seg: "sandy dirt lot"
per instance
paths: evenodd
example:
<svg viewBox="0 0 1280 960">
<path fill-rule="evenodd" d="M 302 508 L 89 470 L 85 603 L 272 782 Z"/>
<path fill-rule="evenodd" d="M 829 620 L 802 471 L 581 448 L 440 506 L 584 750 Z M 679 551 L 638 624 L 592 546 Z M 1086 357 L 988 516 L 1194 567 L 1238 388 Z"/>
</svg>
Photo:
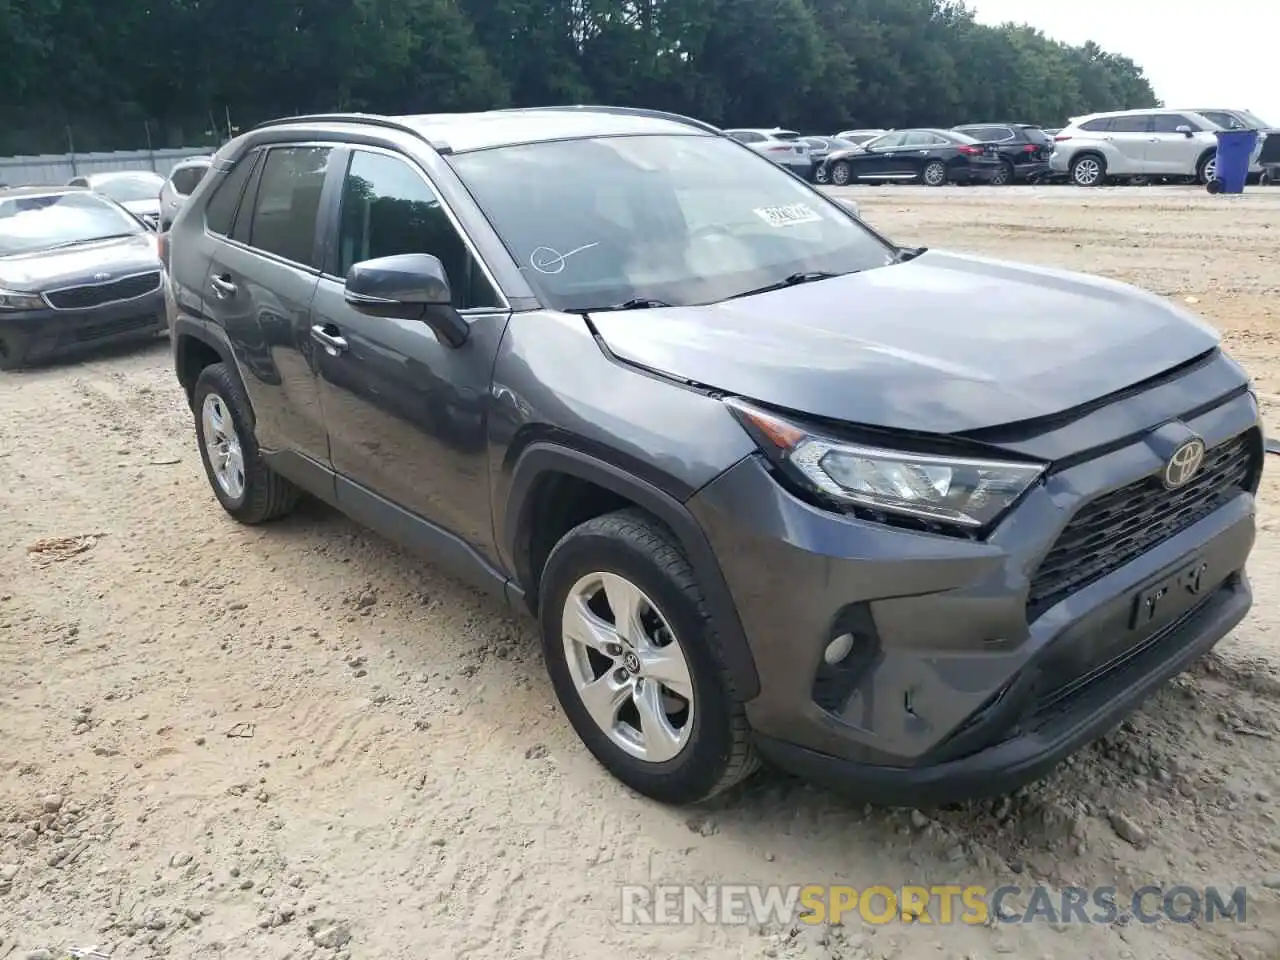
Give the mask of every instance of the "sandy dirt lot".
<svg viewBox="0 0 1280 960">
<path fill-rule="evenodd" d="M 1251 619 L 1194 672 L 1179 678 L 1130 721 L 1044 782 L 1015 796 L 943 811 L 873 810 L 769 772 L 705 810 L 664 809 L 628 793 L 594 764 L 556 708 L 531 626 L 319 505 L 265 529 L 240 528 L 218 509 L 201 470 L 192 427 L 163 346 L 0 379 L 0 958 L 62 958 L 70 948 L 95 948 L 114 957 L 278 958 L 828 958 L 1245 958 L 1280 957 L 1280 679 L 1280 579 L 1276 471 L 1265 480 L 1260 538 L 1251 567 L 1258 599 Z M 1259 384 L 1273 431 L 1280 428 L 1280 189 L 1225 200 L 1191 189 L 883 189 L 852 190 L 868 219 L 898 240 L 1104 273 L 1187 303 L 1214 323 Z M 850 916 L 843 926 L 623 926 L 619 887 L 643 883 L 910 884 L 1116 885 L 1123 894 L 1146 884 L 1248 889 L 1244 922 L 999 925 L 865 924 Z"/>
</svg>

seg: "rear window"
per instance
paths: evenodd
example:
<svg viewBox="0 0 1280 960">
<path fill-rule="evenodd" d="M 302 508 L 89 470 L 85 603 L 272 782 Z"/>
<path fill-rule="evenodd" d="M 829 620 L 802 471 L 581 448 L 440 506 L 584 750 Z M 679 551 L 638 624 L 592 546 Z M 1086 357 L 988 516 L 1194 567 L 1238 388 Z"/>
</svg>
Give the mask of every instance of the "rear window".
<svg viewBox="0 0 1280 960">
<path fill-rule="evenodd" d="M 1022 133 L 1029 141 L 1039 144 L 1046 144 L 1051 142 L 1050 138 L 1042 128 L 1031 126 L 1024 126 L 1020 128 Z"/>
<path fill-rule="evenodd" d="M 171 181 L 175 190 L 184 197 L 190 195 L 202 180 L 209 167 L 203 165 L 193 165 L 174 170 L 171 174 Z"/>
<path fill-rule="evenodd" d="M 799 139 L 799 134 L 794 131 L 777 131 L 771 134 L 775 140 L 794 141 Z"/>
</svg>

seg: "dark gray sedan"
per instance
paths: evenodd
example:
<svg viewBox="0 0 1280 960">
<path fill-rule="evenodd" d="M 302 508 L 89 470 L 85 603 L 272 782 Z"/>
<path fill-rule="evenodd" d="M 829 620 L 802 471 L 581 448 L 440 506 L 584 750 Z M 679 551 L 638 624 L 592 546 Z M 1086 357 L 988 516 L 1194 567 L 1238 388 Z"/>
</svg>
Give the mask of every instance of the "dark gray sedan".
<svg viewBox="0 0 1280 960">
<path fill-rule="evenodd" d="M 58 187 L 29 187 L 0 190 L 0 369 L 10 369 L 87 346 L 125 339 L 148 337 L 167 329 L 162 290 L 162 271 L 155 234 L 114 201 L 81 189 Z"/>
</svg>

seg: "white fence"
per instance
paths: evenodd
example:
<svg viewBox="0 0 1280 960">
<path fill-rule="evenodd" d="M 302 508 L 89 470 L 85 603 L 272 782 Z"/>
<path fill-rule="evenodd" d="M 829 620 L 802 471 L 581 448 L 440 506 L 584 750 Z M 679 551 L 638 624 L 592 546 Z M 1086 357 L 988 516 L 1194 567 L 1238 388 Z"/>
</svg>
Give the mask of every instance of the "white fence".
<svg viewBox="0 0 1280 960">
<path fill-rule="evenodd" d="M 26 156 L 0 158 L 0 184 L 9 186 L 66 184 L 73 178 L 94 173 L 126 169 L 150 170 L 165 176 L 178 161 L 189 157 L 213 154 L 215 147 L 148 150 Z"/>
</svg>

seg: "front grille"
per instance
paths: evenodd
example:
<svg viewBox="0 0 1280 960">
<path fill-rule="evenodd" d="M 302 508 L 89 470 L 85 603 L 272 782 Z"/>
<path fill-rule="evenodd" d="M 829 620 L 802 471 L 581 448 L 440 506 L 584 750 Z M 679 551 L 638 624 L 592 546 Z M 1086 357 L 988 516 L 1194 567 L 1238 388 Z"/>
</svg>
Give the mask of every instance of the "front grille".
<svg viewBox="0 0 1280 960">
<path fill-rule="evenodd" d="M 137 298 L 156 291 L 160 287 L 161 275 L 158 270 L 104 283 L 70 287 L 47 293 L 45 298 L 53 308 L 61 310 L 86 309 Z"/>
<path fill-rule="evenodd" d="M 119 336 L 152 328 L 160 329 L 161 323 L 156 314 L 147 314 L 109 322 L 77 327 L 69 333 L 68 338 L 77 343 L 90 343 L 97 340 Z"/>
<path fill-rule="evenodd" d="M 1168 491 L 1157 476 L 1146 477 L 1085 504 L 1070 521 L 1032 578 L 1026 613 L 1029 622 L 1066 597 L 1105 576 L 1204 517 L 1236 495 L 1249 489 L 1255 460 L 1256 431 L 1251 430 L 1208 450 L 1201 472 L 1186 486 Z"/>
</svg>

